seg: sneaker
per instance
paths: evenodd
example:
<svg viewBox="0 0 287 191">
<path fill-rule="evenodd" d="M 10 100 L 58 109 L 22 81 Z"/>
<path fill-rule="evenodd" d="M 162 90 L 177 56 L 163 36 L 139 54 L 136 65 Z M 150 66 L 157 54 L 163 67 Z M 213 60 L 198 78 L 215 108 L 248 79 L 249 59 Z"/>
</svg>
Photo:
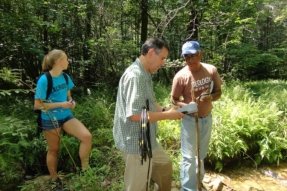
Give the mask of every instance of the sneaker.
<svg viewBox="0 0 287 191">
<path fill-rule="evenodd" d="M 57 180 L 51 180 L 51 183 L 50 181 L 52 191 L 63 191 L 63 184 L 60 178 L 55 179 Z"/>
</svg>

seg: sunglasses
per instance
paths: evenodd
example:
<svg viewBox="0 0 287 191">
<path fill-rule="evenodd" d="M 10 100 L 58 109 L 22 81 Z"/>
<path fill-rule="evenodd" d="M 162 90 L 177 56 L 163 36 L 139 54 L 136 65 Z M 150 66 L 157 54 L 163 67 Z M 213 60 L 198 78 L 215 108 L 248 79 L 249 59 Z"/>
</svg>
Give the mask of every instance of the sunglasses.
<svg viewBox="0 0 287 191">
<path fill-rule="evenodd" d="M 185 54 L 182 56 L 186 59 L 184 60 L 188 60 L 193 59 L 199 55 L 198 53 L 194 54 Z"/>
</svg>

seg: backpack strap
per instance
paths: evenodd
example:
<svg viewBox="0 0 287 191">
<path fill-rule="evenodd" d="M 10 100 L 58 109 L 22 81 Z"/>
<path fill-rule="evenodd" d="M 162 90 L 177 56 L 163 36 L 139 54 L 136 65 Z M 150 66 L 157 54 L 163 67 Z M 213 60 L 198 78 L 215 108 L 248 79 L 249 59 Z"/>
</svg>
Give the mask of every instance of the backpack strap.
<svg viewBox="0 0 287 191">
<path fill-rule="evenodd" d="M 65 80 L 68 87 L 68 74 L 64 72 L 63 71 L 63 75 L 65 79 Z"/>
<path fill-rule="evenodd" d="M 52 77 L 50 73 L 51 72 L 46 72 L 44 73 L 47 79 L 47 83 L 48 81 L 47 86 L 46 99 L 47 101 L 52 91 L 53 86 L 53 82 Z"/>
<path fill-rule="evenodd" d="M 53 84 L 52 76 L 51 76 L 50 72 L 46 72 L 44 73 L 47 79 L 47 83 L 48 81 L 47 85 L 46 100 L 47 100 L 52 92 Z M 68 87 L 68 74 L 67 74 L 63 72 L 63 75 L 65 79 L 65 81 Z"/>
</svg>

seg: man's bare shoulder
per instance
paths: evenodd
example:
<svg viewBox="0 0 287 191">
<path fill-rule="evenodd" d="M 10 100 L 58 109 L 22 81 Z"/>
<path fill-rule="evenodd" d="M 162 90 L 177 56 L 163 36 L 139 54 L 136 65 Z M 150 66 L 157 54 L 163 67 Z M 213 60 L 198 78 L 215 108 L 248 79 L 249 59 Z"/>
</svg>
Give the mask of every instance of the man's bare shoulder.
<svg viewBox="0 0 287 191">
<path fill-rule="evenodd" d="M 175 78 L 186 78 L 190 76 L 190 72 L 188 68 L 188 66 L 185 66 L 179 70 L 175 75 Z"/>
</svg>

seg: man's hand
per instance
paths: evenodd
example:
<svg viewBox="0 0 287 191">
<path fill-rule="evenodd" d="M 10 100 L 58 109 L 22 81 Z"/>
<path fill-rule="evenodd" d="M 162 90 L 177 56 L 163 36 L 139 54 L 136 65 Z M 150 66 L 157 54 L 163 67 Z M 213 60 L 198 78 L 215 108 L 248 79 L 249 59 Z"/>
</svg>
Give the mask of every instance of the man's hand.
<svg viewBox="0 0 287 191">
<path fill-rule="evenodd" d="M 177 108 L 179 107 L 171 107 L 170 109 L 165 112 L 168 113 L 169 117 L 169 119 L 176 119 L 174 120 L 179 119 L 180 119 L 184 117 L 184 114 L 178 111 Z"/>
<path fill-rule="evenodd" d="M 211 102 L 212 100 L 212 95 L 209 93 L 203 92 L 200 96 L 196 98 L 196 102 L 200 102 L 198 101 L 203 102 Z"/>
<path fill-rule="evenodd" d="M 211 102 L 212 100 L 212 95 L 210 94 L 206 94 L 208 95 L 204 95 L 200 96 L 200 101 L 203 102 Z"/>
</svg>

